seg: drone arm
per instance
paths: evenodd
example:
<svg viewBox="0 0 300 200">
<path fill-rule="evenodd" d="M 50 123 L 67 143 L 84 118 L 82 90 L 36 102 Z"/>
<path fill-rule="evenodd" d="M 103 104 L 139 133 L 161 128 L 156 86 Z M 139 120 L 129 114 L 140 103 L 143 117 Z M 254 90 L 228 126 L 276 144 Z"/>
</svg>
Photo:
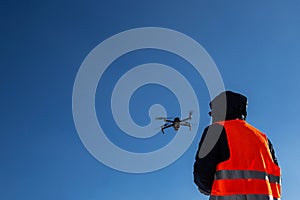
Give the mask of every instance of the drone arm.
<svg viewBox="0 0 300 200">
<path fill-rule="evenodd" d="M 188 122 L 181 122 L 180 124 L 184 126 L 189 126 L 191 124 Z"/>
<path fill-rule="evenodd" d="M 190 119 L 188 118 L 181 120 L 181 122 L 184 122 Z"/>
<path fill-rule="evenodd" d="M 168 128 L 173 126 L 173 124 L 168 124 L 170 125 L 164 125 L 161 130 L 162 130 L 162 131 L 164 135 L 164 129 Z"/>
<path fill-rule="evenodd" d="M 190 131 L 191 131 L 192 126 L 191 123 L 187 122 L 181 123 L 182 126 L 188 126 Z"/>
<path fill-rule="evenodd" d="M 188 121 L 186 120 L 191 120 L 192 118 L 192 112 L 193 111 L 189 112 L 189 117 L 185 119 L 181 120 L 181 122 Z"/>
<path fill-rule="evenodd" d="M 184 122 L 191 119 L 191 117 L 189 117 L 187 118 L 180 121 L 183 122 Z"/>
</svg>

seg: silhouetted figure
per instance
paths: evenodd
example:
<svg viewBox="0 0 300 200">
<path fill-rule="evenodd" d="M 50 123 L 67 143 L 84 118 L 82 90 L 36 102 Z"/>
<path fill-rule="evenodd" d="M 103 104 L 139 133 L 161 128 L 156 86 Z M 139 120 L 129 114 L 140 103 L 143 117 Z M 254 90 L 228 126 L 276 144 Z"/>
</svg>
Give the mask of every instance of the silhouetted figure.
<svg viewBox="0 0 300 200">
<path fill-rule="evenodd" d="M 278 200 L 281 196 L 281 191 L 280 178 L 281 174 L 272 144 L 263 133 L 249 124 L 245 121 L 247 114 L 247 98 L 240 94 L 229 91 L 221 93 L 210 102 L 212 124 L 205 128 L 199 146 L 196 156 L 194 166 L 194 181 L 200 192 L 206 195 L 210 195 L 210 200 Z"/>
</svg>

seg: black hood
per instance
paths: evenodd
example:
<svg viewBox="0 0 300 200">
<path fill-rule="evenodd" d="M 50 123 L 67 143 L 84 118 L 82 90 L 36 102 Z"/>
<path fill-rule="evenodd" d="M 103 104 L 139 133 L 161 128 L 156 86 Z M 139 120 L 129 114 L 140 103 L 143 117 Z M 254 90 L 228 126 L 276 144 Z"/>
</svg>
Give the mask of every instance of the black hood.
<svg viewBox="0 0 300 200">
<path fill-rule="evenodd" d="M 211 111 L 209 114 L 213 117 L 213 122 L 218 121 L 229 120 L 238 118 L 241 119 L 245 119 L 247 115 L 247 99 L 244 95 L 230 91 L 226 91 L 221 93 L 212 100 L 209 104 Z"/>
</svg>

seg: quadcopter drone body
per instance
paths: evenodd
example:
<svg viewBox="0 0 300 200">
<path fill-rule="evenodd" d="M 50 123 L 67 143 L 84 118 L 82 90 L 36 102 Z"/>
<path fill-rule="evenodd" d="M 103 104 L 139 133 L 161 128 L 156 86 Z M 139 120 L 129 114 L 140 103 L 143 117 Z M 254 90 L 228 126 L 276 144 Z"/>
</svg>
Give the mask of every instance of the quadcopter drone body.
<svg viewBox="0 0 300 200">
<path fill-rule="evenodd" d="M 191 123 L 187 121 L 192 119 L 192 114 L 190 111 L 189 116 L 189 117 L 182 120 L 179 118 L 177 117 L 173 119 L 175 120 L 171 120 L 165 117 L 159 117 L 155 119 L 164 120 L 165 124 L 161 126 L 161 130 L 164 135 L 164 130 L 168 128 L 173 127 L 174 130 L 177 131 L 178 131 L 181 126 L 186 126 L 190 128 L 191 131 Z"/>
</svg>

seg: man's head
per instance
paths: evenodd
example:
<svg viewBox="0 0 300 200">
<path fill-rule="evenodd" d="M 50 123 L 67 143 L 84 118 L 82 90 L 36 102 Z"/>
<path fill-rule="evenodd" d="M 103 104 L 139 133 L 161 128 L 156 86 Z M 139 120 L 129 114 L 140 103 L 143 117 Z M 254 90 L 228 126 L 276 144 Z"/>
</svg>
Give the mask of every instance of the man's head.
<svg viewBox="0 0 300 200">
<path fill-rule="evenodd" d="M 211 111 L 209 114 L 212 116 L 214 122 L 216 121 L 220 121 L 234 119 L 238 118 L 243 120 L 246 118 L 247 114 L 247 99 L 244 95 L 240 94 L 230 91 L 224 91 L 214 98 L 209 104 Z"/>
</svg>

